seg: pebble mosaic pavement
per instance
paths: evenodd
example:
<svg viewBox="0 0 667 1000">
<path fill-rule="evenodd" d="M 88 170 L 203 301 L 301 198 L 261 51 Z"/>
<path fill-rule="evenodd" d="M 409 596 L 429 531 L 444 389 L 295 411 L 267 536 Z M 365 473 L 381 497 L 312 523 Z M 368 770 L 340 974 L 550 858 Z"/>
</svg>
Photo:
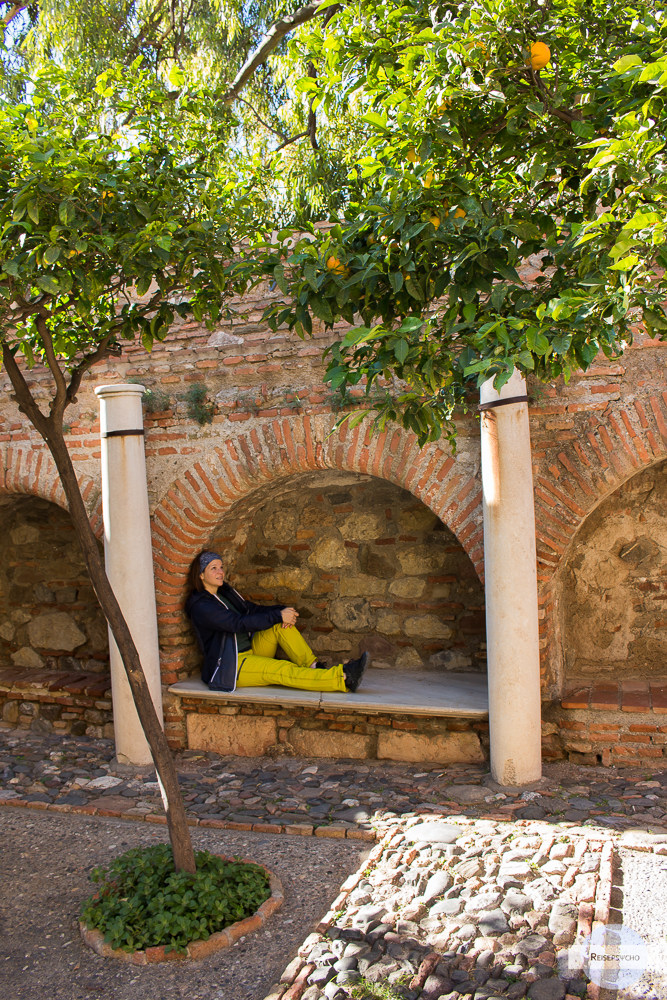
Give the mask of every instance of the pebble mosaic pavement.
<svg viewBox="0 0 667 1000">
<path fill-rule="evenodd" d="M 557 1000 L 621 998 L 659 1000 L 667 996 L 665 969 L 654 968 L 628 991 L 613 991 L 590 981 L 573 957 L 575 945 L 596 927 L 622 921 L 622 896 L 614 895 L 614 869 L 620 855 L 639 851 L 661 863 L 667 852 L 667 773 L 638 769 L 590 768 L 564 764 L 546 765 L 544 779 L 530 790 L 499 788 L 483 767 L 464 765 L 450 767 L 288 758 L 222 758 L 213 753 L 188 751 L 175 755 L 189 820 L 195 826 L 307 836 L 347 838 L 376 843 L 364 868 L 348 878 L 326 916 L 305 942 L 265 1000 L 521 1000 Z M 113 774 L 113 742 L 0 728 L 0 805 L 165 822 L 157 782 Z"/>
</svg>

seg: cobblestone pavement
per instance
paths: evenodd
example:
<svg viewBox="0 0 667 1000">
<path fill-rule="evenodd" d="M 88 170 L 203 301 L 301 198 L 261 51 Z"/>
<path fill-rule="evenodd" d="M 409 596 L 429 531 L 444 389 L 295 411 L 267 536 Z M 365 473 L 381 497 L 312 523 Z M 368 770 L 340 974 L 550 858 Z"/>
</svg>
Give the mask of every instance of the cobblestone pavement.
<svg viewBox="0 0 667 1000">
<path fill-rule="evenodd" d="M 342 1000 L 351 996 L 393 1000 L 489 1000 L 527 997 L 531 1000 L 563 1000 L 567 997 L 639 997 L 656 1000 L 667 997 L 667 983 L 659 973 L 617 992 L 599 971 L 585 964 L 579 944 L 606 924 L 624 919 L 612 895 L 614 863 L 620 849 L 667 856 L 667 773 L 642 769 L 587 768 L 564 764 L 547 764 L 543 780 L 530 790 L 499 788 L 483 767 L 319 760 L 222 758 L 212 753 L 189 751 L 177 755 L 179 777 L 191 823 L 200 826 L 378 841 L 365 868 L 349 877 L 329 912 L 270 993 L 271 1000 Z M 113 774 L 113 742 L 0 729 L 0 802 L 32 808 L 163 821 L 157 782 Z"/>
</svg>

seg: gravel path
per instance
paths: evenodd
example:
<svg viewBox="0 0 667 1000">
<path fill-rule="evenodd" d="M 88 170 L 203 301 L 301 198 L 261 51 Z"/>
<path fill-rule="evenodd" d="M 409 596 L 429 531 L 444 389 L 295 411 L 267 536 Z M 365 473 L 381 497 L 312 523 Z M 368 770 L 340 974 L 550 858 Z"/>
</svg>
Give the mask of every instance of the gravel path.
<svg viewBox="0 0 667 1000">
<path fill-rule="evenodd" d="M 138 1000 L 256 1000 L 268 992 L 313 926 L 323 917 L 344 878 L 358 869 L 369 846 L 344 840 L 193 830 L 195 848 L 248 857 L 264 864 L 282 880 L 286 902 L 263 928 L 231 947 L 201 961 L 138 967 L 99 957 L 82 943 L 76 923 L 81 902 L 92 893 L 89 870 L 131 847 L 165 840 L 165 829 L 149 824 L 94 817 L 37 813 L 6 807 L 0 809 L 0 837 L 2 844 L 0 904 L 0 933 L 4 952 L 0 965 L 0 997 L 4 1000 Z"/>
</svg>

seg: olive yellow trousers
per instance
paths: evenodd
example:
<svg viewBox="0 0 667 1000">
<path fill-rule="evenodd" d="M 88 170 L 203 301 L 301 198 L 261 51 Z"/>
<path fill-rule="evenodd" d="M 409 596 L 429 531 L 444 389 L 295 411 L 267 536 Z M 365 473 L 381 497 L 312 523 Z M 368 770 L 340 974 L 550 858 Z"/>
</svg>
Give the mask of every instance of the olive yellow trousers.
<svg viewBox="0 0 667 1000">
<path fill-rule="evenodd" d="M 270 628 L 252 634 L 252 650 L 239 654 L 238 663 L 237 688 L 259 686 L 278 685 L 305 690 L 328 692 L 345 692 L 346 688 L 342 663 L 325 670 L 312 668 L 317 658 L 296 627 L 278 624 Z M 279 648 L 285 656 L 285 660 L 275 658 Z"/>
</svg>

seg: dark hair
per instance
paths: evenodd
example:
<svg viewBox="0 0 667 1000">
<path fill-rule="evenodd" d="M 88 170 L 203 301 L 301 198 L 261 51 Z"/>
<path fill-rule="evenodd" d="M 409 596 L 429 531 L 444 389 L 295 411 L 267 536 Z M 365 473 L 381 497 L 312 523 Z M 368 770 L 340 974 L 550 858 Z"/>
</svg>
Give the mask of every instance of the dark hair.
<svg viewBox="0 0 667 1000">
<path fill-rule="evenodd" d="M 201 578 L 200 557 L 209 549 L 206 549 L 199 552 L 194 558 L 189 566 L 186 581 L 186 600 L 193 591 L 200 592 L 205 589 Z"/>
</svg>

